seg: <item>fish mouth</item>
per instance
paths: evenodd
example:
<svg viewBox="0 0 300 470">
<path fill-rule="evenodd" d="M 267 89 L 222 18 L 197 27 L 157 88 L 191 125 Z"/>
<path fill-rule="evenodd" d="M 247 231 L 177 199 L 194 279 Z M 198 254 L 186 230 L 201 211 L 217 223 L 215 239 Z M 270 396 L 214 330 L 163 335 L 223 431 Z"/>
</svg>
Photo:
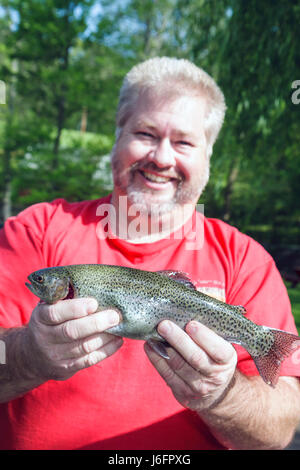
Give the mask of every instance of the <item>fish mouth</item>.
<svg viewBox="0 0 300 470">
<path fill-rule="evenodd" d="M 34 285 L 28 282 L 25 282 L 26 287 L 34 294 L 36 295 L 36 292 L 34 288 Z"/>
<path fill-rule="evenodd" d="M 75 293 L 73 285 L 69 281 L 68 293 L 66 297 L 61 300 L 64 300 L 73 299 L 75 295 Z"/>
<path fill-rule="evenodd" d="M 41 292 L 41 285 L 39 284 L 35 285 L 35 281 L 29 276 L 28 279 L 32 282 L 25 282 L 26 287 L 35 295 L 40 298 L 41 301 L 45 301 L 47 303 L 53 303 L 59 300 L 64 300 L 73 299 L 75 296 L 75 291 L 73 286 L 71 282 L 68 283 L 68 289 L 67 293 L 68 294 L 63 297 L 59 297 L 59 293 L 63 293 L 62 292 L 61 288 L 56 290 L 54 293 L 53 297 L 50 302 L 51 294 L 49 297 L 45 295 Z"/>
</svg>

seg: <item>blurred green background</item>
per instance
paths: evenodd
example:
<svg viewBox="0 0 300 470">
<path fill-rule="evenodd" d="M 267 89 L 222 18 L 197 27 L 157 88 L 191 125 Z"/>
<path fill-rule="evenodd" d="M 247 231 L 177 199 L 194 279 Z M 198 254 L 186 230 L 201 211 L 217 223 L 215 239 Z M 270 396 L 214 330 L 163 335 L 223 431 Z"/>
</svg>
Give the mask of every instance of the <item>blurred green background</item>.
<svg viewBox="0 0 300 470">
<path fill-rule="evenodd" d="M 166 55 L 187 58 L 203 68 L 214 77 L 224 92 L 227 105 L 226 119 L 212 156 L 210 181 L 200 202 L 205 204 L 205 215 L 220 218 L 252 236 L 266 247 L 274 257 L 289 289 L 295 315 L 299 319 L 300 241 L 300 207 L 299 203 L 300 169 L 299 147 L 300 139 L 300 46 L 299 41 L 300 1 L 258 0 L 129 0 L 116 1 L 20 0 L 2 0 L 0 13 L 0 102 L 0 222 L 31 204 L 60 197 L 73 201 L 99 197 L 110 192 L 112 185 L 109 156 L 114 140 L 114 122 L 119 90 L 123 76 L 134 64 L 149 57 Z"/>
</svg>

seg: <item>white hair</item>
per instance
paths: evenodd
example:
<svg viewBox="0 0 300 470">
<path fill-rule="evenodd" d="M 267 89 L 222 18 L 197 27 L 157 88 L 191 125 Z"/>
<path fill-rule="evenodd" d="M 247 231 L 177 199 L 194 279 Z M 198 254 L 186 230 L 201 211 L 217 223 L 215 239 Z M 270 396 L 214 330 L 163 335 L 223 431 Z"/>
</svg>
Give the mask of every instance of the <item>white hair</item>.
<svg viewBox="0 0 300 470">
<path fill-rule="evenodd" d="M 156 96 L 167 98 L 185 94 L 205 97 L 207 105 L 205 117 L 205 131 L 208 147 L 208 155 L 212 154 L 212 147 L 216 140 L 223 123 L 226 109 L 224 95 L 213 79 L 205 71 L 186 59 L 181 59 L 166 57 L 155 57 L 136 65 L 129 71 L 125 77 L 120 91 L 119 102 L 116 119 L 117 128 L 116 133 L 117 141 L 121 133 L 123 126 L 134 111 L 138 100 L 142 93 L 151 92 Z"/>
</svg>

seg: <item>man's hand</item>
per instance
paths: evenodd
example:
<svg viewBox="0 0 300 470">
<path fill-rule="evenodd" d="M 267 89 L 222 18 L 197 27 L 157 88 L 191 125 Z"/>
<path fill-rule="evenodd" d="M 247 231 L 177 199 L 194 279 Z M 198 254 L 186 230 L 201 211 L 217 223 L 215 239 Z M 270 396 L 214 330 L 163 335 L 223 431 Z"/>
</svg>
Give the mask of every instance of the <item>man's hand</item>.
<svg viewBox="0 0 300 470">
<path fill-rule="evenodd" d="M 73 299 L 60 301 L 52 305 L 40 303 L 34 310 L 27 328 L 27 344 L 26 351 L 28 355 L 27 362 L 32 372 L 35 376 L 45 380 L 64 380 L 70 377 L 82 369 L 96 364 L 114 353 L 119 349 L 123 342 L 123 339 L 104 332 L 105 330 L 119 323 L 122 317 L 115 311 L 111 310 L 96 312 L 98 306 L 95 299 Z"/>
<path fill-rule="evenodd" d="M 171 389 L 176 399 L 184 406 L 197 411 L 208 409 L 221 401 L 231 387 L 237 362 L 236 352 L 232 345 L 208 328 L 196 321 L 191 321 L 186 327 L 186 332 L 170 321 L 164 320 L 158 327 L 158 331 L 174 349 L 168 349 L 170 360 L 163 359 L 154 352 L 146 343 L 145 349 L 150 360 Z"/>
</svg>

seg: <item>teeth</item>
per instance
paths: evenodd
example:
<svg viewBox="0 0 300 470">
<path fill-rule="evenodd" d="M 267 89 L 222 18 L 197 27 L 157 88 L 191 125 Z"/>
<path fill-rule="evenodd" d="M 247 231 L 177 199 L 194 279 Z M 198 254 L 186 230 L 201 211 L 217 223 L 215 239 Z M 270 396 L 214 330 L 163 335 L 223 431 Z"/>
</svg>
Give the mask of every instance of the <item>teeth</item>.
<svg viewBox="0 0 300 470">
<path fill-rule="evenodd" d="M 160 177 L 148 172 L 144 171 L 145 172 L 142 172 L 145 177 L 151 181 L 159 183 L 165 183 L 169 181 L 171 179 L 167 177 L 164 177 L 160 176 Z"/>
</svg>

